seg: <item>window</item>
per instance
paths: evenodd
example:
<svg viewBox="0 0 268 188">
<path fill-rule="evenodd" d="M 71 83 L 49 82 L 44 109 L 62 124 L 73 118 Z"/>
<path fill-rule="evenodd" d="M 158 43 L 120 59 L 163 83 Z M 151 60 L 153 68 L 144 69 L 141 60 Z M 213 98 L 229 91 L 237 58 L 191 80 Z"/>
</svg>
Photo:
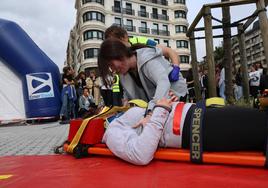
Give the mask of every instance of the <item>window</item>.
<svg viewBox="0 0 268 188">
<path fill-rule="evenodd" d="M 152 33 L 152 34 L 157 35 L 159 34 L 159 28 L 158 24 L 154 23 L 153 22 Z"/>
<path fill-rule="evenodd" d="M 187 27 L 183 25 L 176 25 L 175 28 L 175 32 L 178 33 L 186 33 L 187 31 Z"/>
<path fill-rule="evenodd" d="M 121 18 L 115 17 L 115 24 L 119 26 L 121 26 Z"/>
<path fill-rule="evenodd" d="M 113 11 L 117 13 L 121 13 L 121 5 L 120 1 L 114 1 L 114 4 Z"/>
<path fill-rule="evenodd" d="M 164 23 L 162 27 L 164 28 L 158 32 L 160 32 L 160 35 L 169 36 L 170 34 L 168 30 L 168 25 L 164 25 Z"/>
<path fill-rule="evenodd" d="M 168 31 L 168 25 L 163 25 L 163 29 L 164 31 Z"/>
<path fill-rule="evenodd" d="M 140 6 L 140 9 L 139 16 L 144 17 L 149 17 L 147 15 L 148 13 L 146 11 L 146 7 L 144 6 Z"/>
<path fill-rule="evenodd" d="M 133 12 L 132 8 L 132 4 L 130 3 L 126 3 L 126 6 L 125 13 L 129 15 L 134 15 Z"/>
<path fill-rule="evenodd" d="M 147 28 L 147 22 L 143 22 L 142 20 L 141 25 L 142 28 Z"/>
<path fill-rule="evenodd" d="M 144 6 L 140 6 L 140 11 L 142 12 L 146 12 L 146 7 Z"/>
<path fill-rule="evenodd" d="M 89 30 L 85 31 L 83 35 L 84 39 L 84 41 L 91 39 L 97 39 L 104 40 L 104 32 L 97 30 Z"/>
<path fill-rule="evenodd" d="M 152 8 L 152 18 L 157 19 L 158 19 L 158 12 L 157 8 Z"/>
<path fill-rule="evenodd" d="M 174 0 L 174 3 L 186 4 L 186 0 Z"/>
<path fill-rule="evenodd" d="M 159 28 L 158 24 L 154 23 L 153 24 L 153 29 L 155 30 L 159 30 Z"/>
<path fill-rule="evenodd" d="M 167 10 L 162 10 L 162 15 L 160 17 L 161 20 L 168 20 L 169 19 L 167 15 Z"/>
<path fill-rule="evenodd" d="M 188 41 L 182 40 L 177 40 L 176 43 L 177 48 L 188 48 Z"/>
<path fill-rule="evenodd" d="M 91 48 L 84 50 L 84 59 L 94 58 L 98 57 L 98 55 L 99 49 L 97 48 Z"/>
<path fill-rule="evenodd" d="M 252 43 L 257 42 L 258 38 L 258 36 L 256 36 L 252 38 Z"/>
<path fill-rule="evenodd" d="M 165 46 L 169 47 L 169 41 L 167 40 L 162 41 L 164 42 Z"/>
<path fill-rule="evenodd" d="M 149 33 L 149 29 L 147 27 L 147 22 L 145 22 L 141 21 L 141 26 L 139 30 L 140 33 Z"/>
<path fill-rule="evenodd" d="M 121 8 L 121 4 L 120 1 L 114 1 L 114 6 L 117 7 Z"/>
<path fill-rule="evenodd" d="M 85 22 L 91 20 L 95 20 L 100 21 L 104 23 L 105 23 L 105 17 L 102 13 L 93 11 L 88 11 L 90 12 L 86 12 L 83 16 L 83 22 Z"/>
<path fill-rule="evenodd" d="M 126 3 L 126 9 L 128 9 L 132 10 L 132 4 L 130 3 Z"/>
<path fill-rule="evenodd" d="M 127 19 L 126 26 L 127 31 L 133 31 L 134 30 L 133 25 L 133 21 L 129 19 Z"/>
<path fill-rule="evenodd" d="M 180 58 L 180 63 L 188 63 L 189 65 L 189 56 L 183 55 L 181 55 Z"/>
<path fill-rule="evenodd" d="M 104 0 L 82 0 L 82 4 L 91 3 L 89 2 L 94 2 L 104 5 Z"/>
<path fill-rule="evenodd" d="M 185 18 L 186 20 L 186 12 L 182 10 L 176 10 L 175 13 L 175 18 Z"/>
</svg>

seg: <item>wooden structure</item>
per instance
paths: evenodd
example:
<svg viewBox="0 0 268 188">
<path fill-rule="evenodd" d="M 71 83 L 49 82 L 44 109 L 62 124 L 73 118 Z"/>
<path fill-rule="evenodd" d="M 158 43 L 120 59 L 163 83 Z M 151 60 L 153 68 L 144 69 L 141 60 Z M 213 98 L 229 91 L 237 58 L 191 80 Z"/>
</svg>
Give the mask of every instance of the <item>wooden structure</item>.
<svg viewBox="0 0 268 188">
<path fill-rule="evenodd" d="M 206 58 L 208 66 L 208 75 L 209 97 L 216 97 L 215 71 L 214 55 L 213 50 L 213 38 L 224 37 L 221 35 L 213 36 L 213 29 L 220 29 L 224 27 L 223 24 L 212 26 L 212 19 L 222 23 L 222 21 L 212 16 L 211 10 L 215 8 L 221 8 L 241 5 L 250 4 L 256 4 L 256 11 L 251 15 L 245 18 L 232 23 L 230 23 L 229 27 L 237 27 L 238 31 L 239 46 L 241 59 L 241 63 L 243 78 L 243 92 L 245 100 L 249 102 L 249 89 L 248 82 L 247 63 L 245 43 L 245 31 L 254 21 L 258 16 L 259 18 L 260 26 L 264 49 L 266 61 L 268 60 L 268 22 L 266 12 L 266 7 L 268 3 L 268 0 L 234 0 L 230 1 L 226 1 L 217 3 L 205 4 L 201 9 L 192 23 L 189 28 L 186 35 L 190 38 L 190 43 L 193 74 L 194 75 L 195 91 L 197 100 L 201 100 L 201 92 L 199 80 L 198 75 L 197 56 L 196 51 L 195 39 L 205 39 L 206 47 Z M 195 38 L 195 31 L 205 31 L 205 36 L 201 37 Z M 197 25 L 202 18 L 204 18 L 204 27 L 196 28 Z M 245 24 L 241 23 L 245 21 Z"/>
</svg>

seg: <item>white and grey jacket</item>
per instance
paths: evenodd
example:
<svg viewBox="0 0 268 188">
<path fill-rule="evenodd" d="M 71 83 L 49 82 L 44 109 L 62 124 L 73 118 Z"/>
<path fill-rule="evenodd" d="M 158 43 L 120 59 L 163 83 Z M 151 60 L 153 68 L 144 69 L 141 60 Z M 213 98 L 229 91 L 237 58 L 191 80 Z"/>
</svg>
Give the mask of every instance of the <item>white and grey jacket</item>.
<svg viewBox="0 0 268 188">
<path fill-rule="evenodd" d="M 174 110 L 177 103 L 173 103 L 172 110 L 170 113 L 165 109 L 160 107 L 156 107 L 153 112 L 152 116 L 147 124 L 138 128 L 131 128 L 141 119 L 142 119 L 145 111 L 146 110 L 138 107 L 134 107 L 129 110 L 123 115 L 111 122 L 106 131 L 103 137 L 103 141 L 116 156 L 131 163 L 138 165 L 145 165 L 149 163 L 153 158 L 155 152 L 158 146 L 163 147 L 171 147 L 180 148 L 182 141 L 181 139 L 184 121 L 186 115 L 188 111 L 192 104 L 185 104 L 183 110 L 181 121 L 181 134 L 177 135 L 173 134 L 173 126 Z"/>
<path fill-rule="evenodd" d="M 120 75 L 120 81 L 124 89 L 125 94 L 126 98 L 131 99 L 142 99 L 150 103 L 149 104 L 148 109 L 152 109 L 156 101 L 164 97 L 168 98 L 168 93 L 170 89 L 175 93 L 178 97 L 183 96 L 187 93 L 187 86 L 186 81 L 183 77 L 181 73 L 180 73 L 178 81 L 174 82 L 170 82 L 168 76 L 170 72 L 171 72 L 173 68 L 167 60 L 163 58 L 162 50 L 159 48 L 143 48 L 136 50 L 137 54 L 137 63 L 138 73 L 144 90 L 140 89 L 137 85 L 133 79 L 128 73 L 125 75 Z"/>
</svg>

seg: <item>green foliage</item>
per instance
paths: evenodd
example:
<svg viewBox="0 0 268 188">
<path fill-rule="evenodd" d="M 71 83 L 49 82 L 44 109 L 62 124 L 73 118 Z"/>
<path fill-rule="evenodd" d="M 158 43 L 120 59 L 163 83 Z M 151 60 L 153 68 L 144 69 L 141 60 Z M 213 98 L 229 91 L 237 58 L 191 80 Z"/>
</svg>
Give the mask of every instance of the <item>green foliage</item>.
<svg viewBox="0 0 268 188">
<path fill-rule="evenodd" d="M 240 99 L 239 100 L 234 102 L 234 105 L 244 107 L 253 108 L 253 98 L 250 98 L 250 101 L 248 102 L 242 98 Z"/>
<path fill-rule="evenodd" d="M 216 63 L 222 60 L 224 56 L 224 50 L 222 46 L 217 46 L 219 47 L 215 47 L 214 54 L 214 58 Z"/>
</svg>

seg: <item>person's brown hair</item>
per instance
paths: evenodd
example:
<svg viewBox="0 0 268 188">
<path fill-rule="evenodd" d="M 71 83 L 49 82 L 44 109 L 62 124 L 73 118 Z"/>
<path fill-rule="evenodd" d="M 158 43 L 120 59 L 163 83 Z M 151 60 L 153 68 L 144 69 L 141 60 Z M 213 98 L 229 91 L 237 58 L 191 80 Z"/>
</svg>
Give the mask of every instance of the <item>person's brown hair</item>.
<svg viewBox="0 0 268 188">
<path fill-rule="evenodd" d="M 113 25 L 108 28 L 106 30 L 104 34 L 105 39 L 109 39 L 114 38 L 121 40 L 126 37 L 128 37 L 127 31 L 123 28 L 119 26 L 115 25 Z"/>
<path fill-rule="evenodd" d="M 69 66 L 65 66 L 63 69 L 63 74 L 67 75 L 68 71 L 72 68 Z"/>
<path fill-rule="evenodd" d="M 106 39 L 101 45 L 98 56 L 98 66 L 100 75 L 103 80 L 105 85 L 107 86 L 108 84 L 106 81 L 106 79 L 107 75 L 112 74 L 109 68 L 111 60 L 122 60 L 125 58 L 131 57 L 135 52 L 128 48 L 121 42 L 119 40 L 113 39 Z"/>
</svg>

